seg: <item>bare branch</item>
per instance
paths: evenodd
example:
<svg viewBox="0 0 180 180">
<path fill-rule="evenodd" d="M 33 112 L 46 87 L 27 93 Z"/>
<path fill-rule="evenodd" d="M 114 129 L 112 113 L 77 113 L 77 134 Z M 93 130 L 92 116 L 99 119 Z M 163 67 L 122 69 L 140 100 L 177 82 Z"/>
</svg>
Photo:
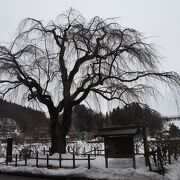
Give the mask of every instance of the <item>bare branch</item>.
<svg viewBox="0 0 180 180">
<path fill-rule="evenodd" d="M 8 94 L 9 91 L 6 92 L 5 85 L 10 87 L 19 83 L 27 89 L 24 93 L 29 97 L 29 100 L 36 100 L 46 105 L 52 110 L 64 111 L 65 107 L 71 104 L 75 105 L 86 99 L 89 93 L 95 93 L 109 101 L 114 99 L 118 99 L 125 103 L 134 99 L 141 101 L 145 94 L 152 96 L 154 87 L 150 83 L 154 81 L 159 81 L 166 84 L 170 88 L 174 87 L 178 89 L 180 85 L 180 78 L 178 74 L 174 72 L 164 72 L 160 70 L 159 56 L 153 45 L 148 43 L 141 33 L 133 29 L 121 27 L 113 18 L 103 19 L 97 16 L 88 22 L 83 17 L 81 14 L 73 9 L 59 16 L 56 21 L 51 21 L 47 24 L 32 18 L 28 18 L 22 21 L 19 27 L 19 31 L 17 36 L 9 47 L 0 46 L 0 69 L 2 76 L 0 79 L 0 84 L 4 87 L 0 89 L 3 93 Z"/>
</svg>

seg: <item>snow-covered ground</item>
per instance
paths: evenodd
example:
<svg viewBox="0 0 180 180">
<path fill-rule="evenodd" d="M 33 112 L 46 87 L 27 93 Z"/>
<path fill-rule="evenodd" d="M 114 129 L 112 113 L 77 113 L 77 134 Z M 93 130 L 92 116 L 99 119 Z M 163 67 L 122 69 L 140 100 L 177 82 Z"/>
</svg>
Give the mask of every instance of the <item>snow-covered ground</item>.
<svg viewBox="0 0 180 180">
<path fill-rule="evenodd" d="M 180 180 L 180 159 L 177 161 L 174 160 L 172 164 L 165 166 L 166 172 L 164 176 L 149 171 L 148 167 L 145 168 L 144 157 L 140 155 L 136 156 L 136 169 L 132 168 L 133 164 L 132 159 L 108 159 L 109 168 L 105 168 L 105 158 L 102 156 L 94 157 L 92 154 L 91 158 L 95 160 L 91 160 L 91 169 L 88 169 L 88 164 L 87 157 L 81 156 L 75 156 L 76 159 L 75 164 L 76 168 L 74 170 L 73 167 L 72 154 L 63 154 L 61 158 L 72 159 L 70 160 L 62 160 L 61 164 L 63 168 L 59 168 L 59 160 L 49 160 L 49 168 L 50 169 L 46 168 L 47 164 L 47 160 L 45 159 L 43 160 L 39 159 L 38 163 L 40 168 L 35 167 L 36 165 L 36 159 L 28 159 L 26 168 L 24 160 L 17 162 L 18 166 L 19 167 L 15 167 L 15 162 L 10 163 L 7 167 L 5 164 L 5 160 L 4 157 L 0 158 L 0 172 L 28 173 L 36 175 L 36 174 L 40 175 L 55 176 L 75 176 L 92 178 L 97 179 L 122 180 Z M 74 147 L 75 152 L 81 154 L 85 152 L 90 151 L 96 148 L 100 149 L 104 149 L 104 145 L 101 143 L 95 144 L 97 143 L 87 143 L 82 141 L 78 141 L 73 144 L 68 144 L 72 148 Z M 30 147 L 34 152 L 39 151 L 39 158 L 45 158 L 48 156 L 43 155 L 43 148 L 49 149 L 49 144 L 38 144 L 31 144 L 13 146 L 13 154 L 18 154 L 22 149 L 26 147 Z M 48 158 L 55 158 L 59 159 L 59 154 L 55 154 Z M 2 144 L 1 150 L 5 153 L 6 145 Z M 143 148 L 140 148 L 140 152 L 143 151 Z M 80 158 L 85 160 L 76 160 Z M 138 145 L 141 146 L 141 143 Z"/>
<path fill-rule="evenodd" d="M 12 166 L 0 165 L 0 172 L 24 172 L 28 173 L 37 174 L 57 176 L 74 176 L 87 177 L 96 179 L 123 180 L 180 180 L 180 161 L 175 161 L 170 165 L 166 165 L 166 172 L 164 176 L 158 174 L 150 171 L 144 165 L 144 156 L 136 156 L 137 169 L 132 168 L 132 159 L 109 159 L 109 168 L 105 168 L 105 161 L 104 157 L 97 157 L 91 161 L 91 168 L 92 169 L 88 170 L 87 166 L 87 161 L 76 161 L 76 168 L 72 169 L 72 160 L 66 161 L 67 160 L 62 161 L 62 168 L 58 168 L 59 162 L 55 160 L 50 160 L 48 165 L 52 165 L 57 168 L 52 169 L 31 167 L 35 165 L 35 160 L 28 160 L 28 166 L 26 167 L 22 166 L 14 167 L 14 162 Z M 46 160 L 40 160 L 39 163 L 40 167 L 42 166 L 46 166 Z M 72 158 L 72 154 L 63 154 L 61 158 Z M 59 154 L 55 154 L 49 158 L 55 158 L 59 157 Z M 23 165 L 25 161 L 22 161 L 17 163 Z M 76 156 L 76 158 L 81 158 L 83 157 Z"/>
</svg>

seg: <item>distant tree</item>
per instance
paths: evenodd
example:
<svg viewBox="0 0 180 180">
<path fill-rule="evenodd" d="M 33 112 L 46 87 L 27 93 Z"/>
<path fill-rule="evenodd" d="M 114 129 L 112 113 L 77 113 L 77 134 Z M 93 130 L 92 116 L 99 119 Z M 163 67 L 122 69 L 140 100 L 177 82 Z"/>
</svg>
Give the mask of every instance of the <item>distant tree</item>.
<svg viewBox="0 0 180 180">
<path fill-rule="evenodd" d="M 131 104 L 124 106 L 121 110 L 119 107 L 115 109 L 110 113 L 108 118 L 110 118 L 111 122 L 111 126 L 123 126 L 134 125 L 138 125 L 142 126 L 147 127 L 150 133 L 153 134 L 158 130 L 161 130 L 163 126 L 163 123 L 165 119 L 156 111 L 150 108 L 146 105 L 139 105 L 139 103 L 131 103 Z"/>
<path fill-rule="evenodd" d="M 147 128 L 148 126 L 148 129 L 152 136 L 153 135 L 158 131 L 156 130 L 162 130 L 163 126 L 165 122 L 165 117 L 164 117 L 158 112 L 152 109 L 148 106 L 146 105 L 143 110 L 143 115 L 141 124 L 144 124 Z"/>
<path fill-rule="evenodd" d="M 97 131 L 98 128 L 102 128 L 103 127 L 104 117 L 101 113 L 97 113 L 93 111 L 93 110 L 86 107 L 84 106 L 86 105 L 78 105 L 74 107 L 72 117 L 72 121 L 73 121 L 72 125 L 72 129 L 76 131 L 85 132 L 90 132 Z"/>
<path fill-rule="evenodd" d="M 50 117 L 51 153 L 60 152 L 65 152 L 66 142 L 66 137 L 72 122 L 72 108 L 85 100 L 90 93 L 95 93 L 98 97 L 102 97 L 109 101 L 114 100 L 118 100 L 124 103 L 132 102 L 135 99 L 141 101 L 145 98 L 147 94 L 152 95 L 155 90 L 153 85 L 150 82 L 155 79 L 165 83 L 170 87 L 176 87 L 180 85 L 180 80 L 179 75 L 174 72 L 161 72 L 158 68 L 158 56 L 153 46 L 147 43 L 144 37 L 138 31 L 128 28 L 122 28 L 113 18 L 103 19 L 97 16 L 88 22 L 76 11 L 71 9 L 66 13 L 60 15 L 56 21 L 51 21 L 46 25 L 41 21 L 35 19 L 29 18 L 22 21 L 19 26 L 19 31 L 14 41 L 7 46 L 0 46 L 0 73 L 2 74 L 0 82 L 1 83 L 0 90 L 1 94 L 5 98 L 13 92 L 19 92 L 17 98 L 21 97 L 30 101 L 37 101 L 43 104 L 47 107 Z M 60 113 L 64 114 L 61 122 L 58 117 Z"/>
<path fill-rule="evenodd" d="M 180 137 L 180 131 L 179 127 L 173 124 L 170 124 L 169 132 L 171 137 Z"/>
</svg>

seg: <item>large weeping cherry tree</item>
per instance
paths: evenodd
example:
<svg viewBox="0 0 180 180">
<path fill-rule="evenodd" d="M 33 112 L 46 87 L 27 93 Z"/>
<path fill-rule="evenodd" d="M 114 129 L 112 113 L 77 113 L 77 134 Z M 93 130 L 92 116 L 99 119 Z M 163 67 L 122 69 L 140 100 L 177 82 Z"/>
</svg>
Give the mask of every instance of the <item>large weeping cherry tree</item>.
<svg viewBox="0 0 180 180">
<path fill-rule="evenodd" d="M 18 93 L 18 97 L 32 101 L 36 101 L 45 105 L 48 109 L 50 121 L 51 153 L 60 152 L 65 152 L 66 142 L 66 136 L 70 128 L 72 119 L 71 117 L 73 107 L 79 104 L 86 99 L 89 94 L 94 93 L 98 97 L 102 97 L 108 101 L 114 100 L 118 100 L 124 103 L 128 103 L 134 100 L 142 101 L 147 94 L 153 95 L 155 91 L 153 84 L 154 80 L 162 82 L 168 86 L 177 88 L 180 84 L 180 80 L 179 75 L 174 72 L 161 72 L 159 69 L 159 62 L 157 54 L 153 46 L 147 43 L 145 38 L 136 30 L 128 28 L 123 28 L 113 19 L 106 19 L 104 20 L 97 16 L 88 22 L 75 10 L 71 9 L 63 14 L 59 15 L 56 21 L 51 21 L 47 24 L 35 19 L 29 18 L 22 21 L 18 28 L 18 33 L 14 41 L 7 46 L 0 46 L 0 93 L 3 98 L 7 98 L 15 92 Z M 58 119 L 60 112 L 62 115 L 62 120 Z"/>
</svg>

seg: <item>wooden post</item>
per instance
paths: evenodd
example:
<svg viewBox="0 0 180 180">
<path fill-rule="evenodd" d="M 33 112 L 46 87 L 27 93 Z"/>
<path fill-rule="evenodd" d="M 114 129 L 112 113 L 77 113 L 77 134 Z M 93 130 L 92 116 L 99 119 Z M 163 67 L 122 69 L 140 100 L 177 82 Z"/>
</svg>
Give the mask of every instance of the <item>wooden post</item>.
<svg viewBox="0 0 180 180">
<path fill-rule="evenodd" d="M 28 155 L 29 157 L 33 157 L 31 155 L 32 151 L 31 148 Z"/>
<path fill-rule="evenodd" d="M 49 166 L 49 154 L 47 154 L 47 169 Z"/>
<path fill-rule="evenodd" d="M 149 170 L 152 171 L 150 162 L 149 157 L 148 143 L 147 140 L 146 128 L 144 127 L 142 127 L 143 140 L 144 144 L 144 149 L 145 163 L 146 166 L 149 166 Z"/>
<path fill-rule="evenodd" d="M 43 154 L 44 156 L 46 151 L 45 150 L 45 146 L 43 149 Z"/>
<path fill-rule="evenodd" d="M 12 151 L 13 139 L 11 138 L 7 138 L 7 143 L 6 156 L 6 161 L 11 162 L 12 160 Z"/>
<path fill-rule="evenodd" d="M 91 168 L 90 163 L 90 154 L 88 154 L 88 169 L 90 169 Z"/>
<path fill-rule="evenodd" d="M 36 167 L 38 167 L 38 152 L 37 150 L 36 159 Z"/>
<path fill-rule="evenodd" d="M 70 152 L 70 146 L 67 146 L 67 150 L 69 154 Z"/>
<path fill-rule="evenodd" d="M 136 169 L 136 165 L 135 154 L 133 156 L 133 168 Z"/>
<path fill-rule="evenodd" d="M 19 157 L 19 161 L 21 161 L 21 160 L 22 155 L 20 151 Z"/>
<path fill-rule="evenodd" d="M 27 157 L 25 157 L 25 166 L 27 166 Z"/>
<path fill-rule="evenodd" d="M 62 167 L 61 162 L 61 153 L 59 153 L 59 168 L 61 168 Z"/>
<path fill-rule="evenodd" d="M 156 156 L 155 152 L 153 152 L 153 159 L 156 167 L 157 167 L 157 163 Z"/>
<path fill-rule="evenodd" d="M 135 152 L 135 148 L 134 139 L 134 135 L 133 138 L 133 149 L 134 147 L 133 152 L 133 168 L 136 169 L 136 165 Z"/>
<path fill-rule="evenodd" d="M 106 155 L 105 156 L 105 167 L 108 168 L 108 159 Z"/>
<path fill-rule="evenodd" d="M 107 153 L 108 155 L 107 150 L 106 138 L 104 138 L 104 142 L 105 152 L 105 167 L 108 168 L 108 160 Z"/>
<path fill-rule="evenodd" d="M 86 152 L 85 147 L 83 147 L 83 154 L 85 158 Z"/>
<path fill-rule="evenodd" d="M 171 164 L 171 153 L 170 146 L 168 146 L 168 163 Z"/>
<path fill-rule="evenodd" d="M 75 168 L 75 153 L 73 151 L 73 168 Z"/>
<path fill-rule="evenodd" d="M 136 143 L 135 148 L 136 154 L 140 153 L 139 152 L 139 148 L 137 144 Z"/>
<path fill-rule="evenodd" d="M 96 158 L 96 148 L 94 146 L 94 155 Z"/>
<path fill-rule="evenodd" d="M 17 167 L 17 153 L 15 156 L 15 167 Z"/>
</svg>

